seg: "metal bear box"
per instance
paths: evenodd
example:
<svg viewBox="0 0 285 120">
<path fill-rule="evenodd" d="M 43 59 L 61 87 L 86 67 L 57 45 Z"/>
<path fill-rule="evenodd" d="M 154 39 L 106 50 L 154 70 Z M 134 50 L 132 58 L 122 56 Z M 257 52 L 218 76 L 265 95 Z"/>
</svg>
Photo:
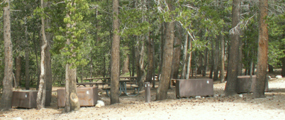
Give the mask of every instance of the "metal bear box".
<svg viewBox="0 0 285 120">
<path fill-rule="evenodd" d="M 98 96 L 98 88 L 96 87 L 81 87 L 83 88 L 79 87 L 81 88 L 77 88 L 77 95 L 79 100 L 80 106 L 95 106 L 97 104 Z M 58 107 L 64 107 L 65 105 L 65 89 L 58 89 L 57 92 Z"/>
<path fill-rule="evenodd" d="M 250 76 L 251 75 L 246 75 L 242 76 L 238 76 L 237 79 L 237 87 L 236 89 L 237 93 L 246 93 L 253 92 L 254 88 L 254 83 L 256 80 L 256 75 L 252 75 L 252 80 Z M 266 79 L 265 86 L 265 91 L 268 91 L 268 82 Z"/>
<path fill-rule="evenodd" d="M 23 108 L 36 108 L 37 91 L 38 90 L 16 90 L 18 91 L 13 91 L 12 98 L 12 106 Z"/>
<path fill-rule="evenodd" d="M 211 79 L 176 79 L 176 97 L 178 98 L 183 97 L 187 97 L 204 96 L 213 96 L 214 92 L 213 91 L 213 80 Z"/>
</svg>

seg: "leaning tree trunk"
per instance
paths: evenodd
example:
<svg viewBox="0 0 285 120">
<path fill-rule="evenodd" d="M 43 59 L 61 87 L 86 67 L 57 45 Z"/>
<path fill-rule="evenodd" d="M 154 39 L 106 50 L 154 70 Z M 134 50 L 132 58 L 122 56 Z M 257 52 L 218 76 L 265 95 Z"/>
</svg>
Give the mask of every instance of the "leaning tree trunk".
<svg viewBox="0 0 285 120">
<path fill-rule="evenodd" d="M 168 23 L 167 24 L 167 31 L 166 38 L 163 49 L 163 61 L 162 65 L 161 78 L 159 82 L 159 86 L 157 90 L 157 94 L 156 99 L 158 100 L 162 100 L 167 99 L 167 93 L 169 86 L 171 73 L 171 69 L 173 56 L 173 50 L 174 32 L 174 23 L 176 23 L 172 21 Z M 171 5 L 173 4 L 168 3 Z"/>
<path fill-rule="evenodd" d="M 260 12 L 259 22 L 260 26 L 259 27 L 259 31 L 258 54 L 257 71 L 257 75 L 256 82 L 254 85 L 254 90 L 253 94 L 255 98 L 259 98 L 264 97 L 265 86 L 266 80 L 267 71 L 268 49 L 268 30 L 266 20 L 268 8 L 268 0 L 259 0 L 259 4 Z"/>
<path fill-rule="evenodd" d="M 12 73 L 13 67 L 13 59 L 12 46 L 11 35 L 10 12 L 10 4 L 9 0 L 4 0 L 3 2 L 8 4 L 4 7 L 3 8 L 3 17 L 4 21 L 3 22 L 4 26 L 4 30 L 3 34 L 4 38 L 5 56 L 5 67 L 4 72 L 3 87 L 1 99 L 1 103 L 0 109 L 5 110 L 7 110 L 11 109 L 12 93 L 12 79 L 13 71 Z"/>
<path fill-rule="evenodd" d="M 45 103 L 46 91 L 45 74 L 46 73 L 45 70 L 46 70 L 45 67 L 45 51 L 47 47 L 47 42 L 45 32 L 45 22 L 43 17 L 41 17 L 41 21 L 42 25 L 41 28 L 43 43 L 41 49 L 41 69 L 40 80 L 39 87 L 37 95 L 37 109 L 45 108 L 44 107 Z M 44 4 L 43 0 L 41 0 L 41 6 L 42 10 L 44 8 Z"/>
<path fill-rule="evenodd" d="M 232 28 L 231 39 L 229 50 L 229 57 L 228 66 L 227 81 L 225 90 L 226 96 L 228 96 L 233 95 L 237 93 L 236 90 L 237 74 L 238 66 L 238 62 L 239 44 L 239 29 L 238 22 L 239 24 L 240 6 L 240 0 L 233 0 L 232 17 Z"/>
<path fill-rule="evenodd" d="M 119 76 L 120 70 L 119 66 L 120 64 L 120 36 L 118 35 L 119 31 L 119 20 L 118 16 L 119 10 L 119 0 L 113 0 L 113 38 L 112 43 L 111 60 L 111 93 L 110 100 L 111 104 L 119 103 L 119 80 L 120 74 Z"/>
</svg>

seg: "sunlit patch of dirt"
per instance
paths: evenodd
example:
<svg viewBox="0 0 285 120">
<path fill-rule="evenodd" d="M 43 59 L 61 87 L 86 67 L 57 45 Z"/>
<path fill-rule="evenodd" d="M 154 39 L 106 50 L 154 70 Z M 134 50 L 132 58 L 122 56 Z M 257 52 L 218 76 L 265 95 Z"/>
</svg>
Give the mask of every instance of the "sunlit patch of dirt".
<svg viewBox="0 0 285 120">
<path fill-rule="evenodd" d="M 285 83 L 284 79 L 274 79 L 269 80 L 269 92 L 265 93 L 266 97 L 254 99 L 252 93 L 238 94 L 233 96 L 227 97 L 224 96 L 225 83 L 214 82 L 214 97 L 186 98 L 177 99 L 175 93 L 175 88 L 169 89 L 168 94 L 168 99 L 161 101 L 155 101 L 156 95 L 156 89 L 151 89 L 151 103 L 145 103 L 145 94 L 142 90 L 139 95 L 132 97 L 124 95 L 120 96 L 120 103 L 116 104 L 110 105 L 110 99 L 103 90 L 99 90 L 100 99 L 105 102 L 106 106 L 98 108 L 94 107 L 83 107 L 79 110 L 68 113 L 64 113 L 62 108 L 57 108 L 57 97 L 56 90 L 60 87 L 54 87 L 52 94 L 52 101 L 51 105 L 44 109 L 39 110 L 33 109 L 22 109 L 14 108 L 9 111 L 0 111 L 0 120 L 20 117 L 25 120 L 48 119 L 56 120 L 77 119 L 121 119 L 125 120 L 142 119 L 142 120 L 149 119 L 171 119 L 175 120 L 180 119 L 224 119 L 232 119 L 236 120 L 245 119 L 274 119 L 279 120 L 284 118 L 285 112 Z"/>
</svg>

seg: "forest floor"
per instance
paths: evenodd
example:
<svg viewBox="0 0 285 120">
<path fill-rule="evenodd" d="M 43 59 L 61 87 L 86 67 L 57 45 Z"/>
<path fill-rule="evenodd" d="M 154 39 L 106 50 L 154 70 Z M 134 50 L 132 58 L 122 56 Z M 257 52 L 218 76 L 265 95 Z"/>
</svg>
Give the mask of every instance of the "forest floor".
<svg viewBox="0 0 285 120">
<path fill-rule="evenodd" d="M 80 110 L 68 113 L 64 113 L 62 108 L 57 107 L 56 89 L 59 87 L 53 87 L 53 94 L 51 106 L 40 110 L 32 109 L 20 109 L 14 108 L 9 111 L 0 111 L 0 120 L 24 119 L 25 120 L 41 120 L 45 119 L 52 120 L 83 119 L 106 120 L 110 119 L 113 120 L 163 120 L 167 119 L 178 120 L 187 119 L 202 120 L 208 119 L 227 120 L 250 120 L 254 119 L 261 120 L 280 120 L 285 119 L 285 78 L 280 79 L 272 78 L 269 82 L 269 91 L 265 93 L 267 97 L 254 99 L 252 93 L 239 94 L 229 97 L 225 97 L 223 92 L 225 87 L 225 83 L 214 82 L 214 97 L 188 98 L 177 99 L 175 96 L 175 88 L 168 90 L 168 99 L 161 101 L 155 101 L 156 89 L 151 90 L 151 103 L 145 103 L 145 94 L 143 90 L 138 96 L 133 97 L 125 96 L 126 95 L 120 96 L 120 103 L 116 104 L 110 105 L 110 98 L 103 94 L 100 95 L 100 99 L 105 102 L 106 106 L 98 108 L 96 107 L 81 107 Z"/>
</svg>

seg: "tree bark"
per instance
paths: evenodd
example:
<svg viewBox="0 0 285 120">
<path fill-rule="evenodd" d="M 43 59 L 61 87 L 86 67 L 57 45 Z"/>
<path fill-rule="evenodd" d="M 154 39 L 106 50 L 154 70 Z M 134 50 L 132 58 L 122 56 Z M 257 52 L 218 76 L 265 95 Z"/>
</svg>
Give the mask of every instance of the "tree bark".
<svg viewBox="0 0 285 120">
<path fill-rule="evenodd" d="M 268 64 L 268 71 L 269 73 L 273 73 L 274 71 L 274 69 L 272 65 Z"/>
<path fill-rule="evenodd" d="M 2 2 L 7 3 L 7 6 L 3 7 L 3 17 L 4 21 L 3 22 L 4 26 L 3 31 L 4 29 L 4 35 L 3 33 L 4 38 L 5 60 L 4 77 L 3 82 L 3 89 L 1 99 L 1 107 L 0 105 L 1 110 L 7 110 L 11 109 L 12 89 L 12 79 L 13 71 L 12 73 L 13 67 L 13 59 L 11 35 L 11 31 L 10 16 L 10 2 L 9 0 L 5 0 Z"/>
<path fill-rule="evenodd" d="M 162 66 L 163 62 L 163 58 L 164 50 L 163 52 L 164 48 L 165 40 L 166 36 L 165 38 L 166 32 L 166 23 L 164 22 L 162 22 L 161 27 L 161 38 L 159 44 L 160 48 L 159 46 L 159 60 L 158 62 L 159 66 L 158 73 L 159 71 L 158 75 L 158 79 L 160 82 L 161 78 Z"/>
<path fill-rule="evenodd" d="M 188 43 L 188 33 L 185 38 L 183 50 L 183 66 L 182 70 L 181 79 L 185 79 L 186 78 L 186 74 L 187 62 L 187 57 Z"/>
<path fill-rule="evenodd" d="M 180 63 L 181 49 L 180 50 L 181 46 L 181 42 L 180 38 L 177 37 L 175 40 L 174 45 L 174 47 L 175 45 L 173 54 L 172 67 L 172 78 L 178 79 L 179 69 L 180 64 L 178 63 Z"/>
<path fill-rule="evenodd" d="M 65 93 L 65 98 L 66 96 L 65 105 L 65 112 L 67 112 L 76 111 L 80 109 L 80 106 L 77 94 L 76 83 L 76 68 L 72 68 L 72 64 L 66 64 L 66 76 Z"/>
<path fill-rule="evenodd" d="M 205 56 L 204 60 L 205 58 L 204 63 L 204 70 L 202 74 L 203 77 L 207 76 L 206 75 L 206 73 L 208 69 L 208 48 L 206 48 L 205 52 Z"/>
<path fill-rule="evenodd" d="M 163 55 L 163 59 L 161 75 L 161 80 L 159 82 L 159 86 L 157 90 L 157 94 L 156 99 L 158 100 L 162 100 L 167 99 L 167 92 L 169 87 L 171 72 L 171 65 L 173 57 L 173 50 L 174 32 L 174 21 L 170 21 L 172 22 L 167 23 L 167 30 L 166 39 L 164 44 Z M 173 4 L 169 3 L 167 4 L 171 5 Z"/>
<path fill-rule="evenodd" d="M 285 76 L 285 56 L 284 59 L 283 57 L 281 61 L 282 63 L 282 68 L 281 75 L 284 76 Z"/>
<path fill-rule="evenodd" d="M 192 51 L 191 51 L 186 55 L 188 56 L 187 63 L 187 69 L 186 67 L 187 71 L 186 69 L 186 75 L 185 79 L 189 79 L 190 77 L 191 67 L 192 55 Z M 191 50 L 192 48 L 192 39 L 191 41 L 189 34 L 188 37 L 188 50 Z"/>
<path fill-rule="evenodd" d="M 234 32 L 231 33 L 231 38 L 229 50 L 229 57 L 228 70 L 227 81 L 225 90 L 226 96 L 228 96 L 233 95 L 237 93 L 236 90 L 236 86 L 238 70 L 238 62 L 239 44 L 239 26 L 237 26 L 239 22 L 240 8 L 240 0 L 233 0 L 232 17 L 232 28 Z"/>
<path fill-rule="evenodd" d="M 20 86 L 21 78 L 21 56 L 17 56 L 16 59 L 16 74 L 15 72 L 16 79 L 18 86 Z"/>
<path fill-rule="evenodd" d="M 214 45 L 215 43 L 213 38 L 211 45 L 211 49 L 212 47 L 211 52 L 211 60 L 210 58 L 211 66 L 210 71 L 209 78 L 213 78 L 213 74 L 215 65 L 215 54 L 214 56 L 215 52 Z"/>
<path fill-rule="evenodd" d="M 53 84 L 52 77 L 51 61 L 51 57 L 50 48 L 51 48 L 50 43 L 51 39 L 51 35 L 50 33 L 46 33 L 47 46 L 45 52 L 45 73 L 46 71 L 45 75 L 46 75 L 45 77 L 46 81 L 45 79 L 46 83 L 46 100 L 45 104 L 46 106 L 50 106 L 52 94 L 52 82 Z M 49 22 L 51 21 L 47 20 L 46 23 L 47 21 L 47 27 L 49 26 Z"/>
<path fill-rule="evenodd" d="M 66 79 L 65 90 L 65 112 L 67 112 L 76 111 L 80 109 L 80 106 L 77 94 L 76 79 L 77 74 L 76 70 L 77 70 L 75 65 L 73 64 L 75 63 L 67 63 L 66 66 L 66 71 L 65 75 Z M 71 47 L 69 51 L 70 53 L 71 51 L 72 55 L 67 56 L 67 59 L 73 59 L 70 57 L 76 57 L 75 51 L 74 53 L 73 51 L 74 47 Z M 70 24 L 72 23 L 67 23 L 67 24 L 66 28 L 68 29 L 72 28 L 77 29 L 74 27 L 76 24 L 77 23 Z M 67 36 L 71 35 L 72 39 L 74 39 L 74 33 L 67 31 Z M 71 44 L 71 39 L 69 38 L 67 38 L 66 44 L 69 45 Z M 70 18 L 70 15 L 74 13 L 71 12 L 68 12 L 66 15 L 67 18 Z M 69 0 L 67 4 L 72 6 L 72 5 L 76 5 L 74 4 L 72 4 Z"/>
<path fill-rule="evenodd" d="M 143 84 L 143 80 L 144 82 L 146 75 L 145 77 L 144 62 L 144 46 L 145 48 L 144 43 L 144 37 L 141 38 L 141 43 L 139 37 L 137 37 L 136 56 L 136 61 L 137 79 L 138 85 L 140 90 L 142 90 Z"/>
<path fill-rule="evenodd" d="M 243 49 L 242 44 L 243 46 L 242 40 L 239 40 L 239 46 L 238 59 L 238 71 L 237 75 L 242 75 L 243 64 L 242 61 L 243 56 L 242 53 L 242 47 Z M 240 39 L 240 38 L 239 37 L 239 39 Z"/>
<path fill-rule="evenodd" d="M 132 63 L 132 71 L 131 69 L 132 73 L 131 76 L 134 76 L 135 75 L 136 61 L 135 60 L 136 54 L 135 49 L 136 51 L 135 46 L 135 41 L 133 41 L 132 44 L 132 60 L 133 58 Z"/>
<path fill-rule="evenodd" d="M 46 71 L 45 66 L 45 57 L 46 57 L 45 53 L 46 53 L 45 51 L 47 47 L 47 42 L 45 32 L 45 21 L 43 17 L 41 17 L 41 25 L 42 23 L 41 30 L 43 42 L 41 43 L 43 43 L 41 49 L 41 67 L 40 82 L 38 91 L 37 96 L 37 109 L 45 108 L 44 107 L 45 103 L 46 91 L 46 83 L 45 78 L 46 74 L 45 69 Z M 41 7 L 43 10 L 44 6 L 44 2 L 45 1 L 41 0 Z"/>
<path fill-rule="evenodd" d="M 34 30 L 33 35 L 33 41 L 34 47 L 34 51 L 36 58 L 35 57 L 36 63 L 36 69 L 37 83 L 37 88 L 36 89 L 38 90 L 39 76 L 40 71 L 39 73 L 40 70 L 39 69 L 38 57 L 37 50 L 37 46 L 35 38 L 36 34 L 35 36 L 36 32 Z"/>
<path fill-rule="evenodd" d="M 154 43 L 153 39 L 149 37 L 147 46 L 148 48 L 148 64 L 149 62 L 147 72 L 146 81 L 151 83 L 154 71 Z M 151 36 L 151 33 L 148 35 Z"/>
<path fill-rule="evenodd" d="M 125 61 L 124 59 L 122 70 L 122 74 L 128 73 L 129 71 L 129 54 L 126 54 Z"/>
<path fill-rule="evenodd" d="M 29 32 L 27 30 L 27 26 L 25 26 L 25 42 L 26 40 L 25 46 L 26 44 L 25 49 L 25 77 L 26 81 L 25 86 L 26 90 L 29 90 L 30 88 L 30 80 L 29 65 L 29 48 L 27 32 Z"/>
<path fill-rule="evenodd" d="M 119 0 L 113 0 L 113 38 L 112 43 L 111 60 L 112 60 L 111 65 L 111 93 L 110 100 L 111 104 L 119 103 L 119 87 L 120 67 L 119 69 L 120 65 L 120 44 L 119 27 L 119 20 L 118 16 L 119 12 Z"/>
<path fill-rule="evenodd" d="M 215 44 L 214 55 L 214 59 L 213 57 L 214 61 L 214 66 L 213 64 L 214 70 L 214 75 L 213 80 L 216 81 L 218 80 L 218 74 L 219 68 L 218 70 L 219 60 L 219 43 L 218 38 L 216 41 L 215 39 Z"/>
<path fill-rule="evenodd" d="M 258 55 L 257 70 L 257 74 L 256 82 L 254 85 L 254 90 L 253 94 L 255 98 L 258 98 L 265 97 L 264 93 L 265 91 L 265 84 L 267 75 L 267 71 L 268 49 L 268 30 L 266 20 L 268 9 L 268 0 L 259 0 L 260 15 L 259 20 L 259 32 L 258 51 Z"/>
<path fill-rule="evenodd" d="M 225 60 L 225 54 L 224 56 L 225 52 L 225 48 L 224 35 L 221 34 L 221 61 L 220 76 L 220 81 L 221 83 L 225 82 L 224 70 L 225 68 L 225 63 L 224 58 Z"/>
</svg>

